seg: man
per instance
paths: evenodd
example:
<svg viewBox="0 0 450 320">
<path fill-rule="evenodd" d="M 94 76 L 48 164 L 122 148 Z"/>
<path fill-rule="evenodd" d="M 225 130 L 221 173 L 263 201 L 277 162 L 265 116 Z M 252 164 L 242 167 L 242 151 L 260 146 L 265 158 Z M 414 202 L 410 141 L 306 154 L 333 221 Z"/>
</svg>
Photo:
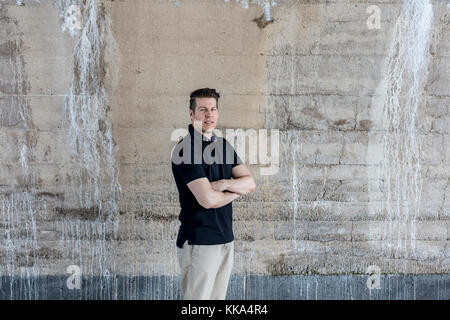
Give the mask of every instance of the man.
<svg viewBox="0 0 450 320">
<path fill-rule="evenodd" d="M 226 139 L 214 136 L 213 132 L 218 120 L 218 100 L 221 95 L 214 89 L 204 88 L 193 91 L 190 96 L 190 107 L 189 112 L 192 123 L 188 126 L 189 132 L 175 147 L 172 153 L 172 170 L 179 194 L 181 210 L 179 217 L 181 223 L 176 243 L 179 263 L 181 268 L 180 283 L 184 299 L 206 300 L 211 299 L 221 300 L 225 299 L 234 257 L 234 237 L 232 229 L 232 201 L 239 197 L 255 190 L 255 182 L 248 169 Z"/>
</svg>

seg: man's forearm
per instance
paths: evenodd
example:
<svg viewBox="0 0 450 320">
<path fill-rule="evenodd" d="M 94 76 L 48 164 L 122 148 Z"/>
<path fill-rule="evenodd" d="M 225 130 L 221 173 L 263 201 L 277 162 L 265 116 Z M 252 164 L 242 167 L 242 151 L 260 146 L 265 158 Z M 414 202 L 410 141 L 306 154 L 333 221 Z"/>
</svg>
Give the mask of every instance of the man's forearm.
<svg viewBox="0 0 450 320">
<path fill-rule="evenodd" d="M 225 182 L 225 190 L 227 190 L 231 192 L 237 193 L 240 195 L 244 195 L 251 192 L 255 190 L 255 183 L 253 179 L 249 174 L 248 176 L 244 176 L 236 179 L 226 179 Z"/>
<path fill-rule="evenodd" d="M 210 208 L 219 208 L 226 205 L 227 204 L 236 199 L 240 196 L 239 194 L 232 192 L 224 191 L 222 192 L 213 190 L 208 196 L 209 209 Z"/>
</svg>

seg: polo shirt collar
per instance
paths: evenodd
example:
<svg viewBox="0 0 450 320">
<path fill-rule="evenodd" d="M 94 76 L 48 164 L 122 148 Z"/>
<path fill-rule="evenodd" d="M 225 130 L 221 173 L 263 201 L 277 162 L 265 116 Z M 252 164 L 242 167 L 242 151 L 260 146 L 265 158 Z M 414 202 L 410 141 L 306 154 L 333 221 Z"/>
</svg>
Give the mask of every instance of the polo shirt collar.
<svg viewBox="0 0 450 320">
<path fill-rule="evenodd" d="M 203 138 L 202 136 L 202 141 L 205 142 L 210 142 L 215 140 L 216 138 L 213 133 L 212 137 L 211 135 L 211 140 L 210 140 L 205 136 L 202 134 Z M 189 124 L 188 128 L 189 132 L 189 134 L 192 136 L 190 137 L 194 137 L 194 130 L 195 130 L 192 124 Z M 200 132 L 196 132 L 199 133 L 200 135 Z"/>
</svg>

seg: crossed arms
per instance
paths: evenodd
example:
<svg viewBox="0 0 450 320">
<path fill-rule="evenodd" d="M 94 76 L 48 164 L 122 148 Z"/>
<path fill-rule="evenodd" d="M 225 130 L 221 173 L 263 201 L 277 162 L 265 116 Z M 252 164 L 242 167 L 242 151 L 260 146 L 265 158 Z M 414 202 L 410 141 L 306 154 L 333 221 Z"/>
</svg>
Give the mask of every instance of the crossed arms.
<svg viewBox="0 0 450 320">
<path fill-rule="evenodd" d="M 188 187 L 191 191 L 200 205 L 206 209 L 222 207 L 240 196 L 255 191 L 256 185 L 254 180 L 245 164 L 241 164 L 232 168 L 232 173 L 233 179 L 224 179 L 212 182 L 211 182 L 206 178 L 200 178 L 192 181 L 187 184 Z"/>
</svg>

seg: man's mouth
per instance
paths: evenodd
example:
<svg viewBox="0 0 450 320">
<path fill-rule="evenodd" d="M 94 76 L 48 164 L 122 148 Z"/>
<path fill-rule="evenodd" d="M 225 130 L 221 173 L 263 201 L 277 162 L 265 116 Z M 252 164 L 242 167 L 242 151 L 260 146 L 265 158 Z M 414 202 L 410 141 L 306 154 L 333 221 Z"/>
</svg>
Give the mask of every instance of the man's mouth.
<svg viewBox="0 0 450 320">
<path fill-rule="evenodd" d="M 212 121 L 206 121 L 203 123 L 207 124 L 211 124 L 214 122 Z"/>
</svg>

